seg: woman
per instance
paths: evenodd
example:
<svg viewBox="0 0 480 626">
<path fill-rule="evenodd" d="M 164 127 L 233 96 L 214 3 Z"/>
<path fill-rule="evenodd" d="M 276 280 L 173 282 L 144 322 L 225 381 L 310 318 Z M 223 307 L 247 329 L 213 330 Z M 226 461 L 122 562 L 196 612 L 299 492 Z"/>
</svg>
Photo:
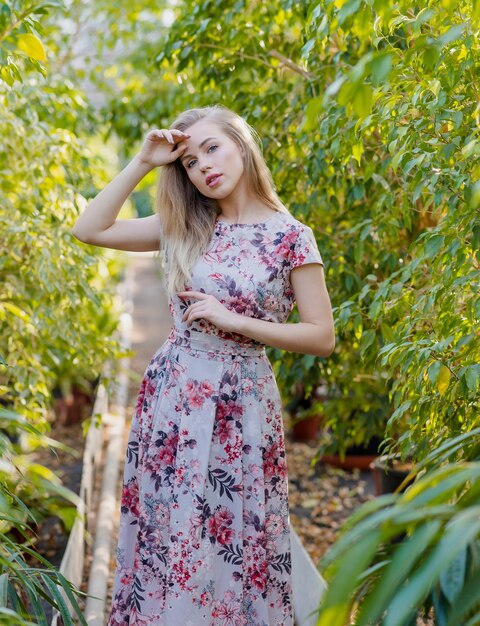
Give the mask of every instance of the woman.
<svg viewBox="0 0 480 626">
<path fill-rule="evenodd" d="M 294 218 L 278 199 L 253 131 L 242 118 L 221 106 L 212 106 L 183 112 L 169 129 L 149 131 L 138 155 L 89 205 L 72 229 L 80 241 L 100 246 L 133 251 L 163 250 L 167 292 L 175 326 L 146 369 L 130 431 L 124 477 L 113 603 L 108 625 L 202 626 L 285 626 L 293 624 L 287 480 L 281 402 L 272 369 L 265 353 L 265 345 L 296 352 L 327 357 L 333 352 L 335 340 L 331 307 L 323 274 L 323 264 L 312 230 Z M 161 165 L 157 215 L 133 220 L 116 220 L 122 204 L 145 174 Z M 285 324 L 296 299 L 301 322 Z"/>
</svg>

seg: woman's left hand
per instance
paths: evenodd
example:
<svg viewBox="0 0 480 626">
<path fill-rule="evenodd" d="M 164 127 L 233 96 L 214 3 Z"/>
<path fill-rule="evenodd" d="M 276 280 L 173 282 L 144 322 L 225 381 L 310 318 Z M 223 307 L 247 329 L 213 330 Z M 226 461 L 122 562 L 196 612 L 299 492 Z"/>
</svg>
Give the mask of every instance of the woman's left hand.
<svg viewBox="0 0 480 626">
<path fill-rule="evenodd" d="M 189 326 L 196 319 L 202 318 L 212 323 L 220 329 L 227 332 L 237 332 L 238 314 L 227 309 L 215 296 L 196 291 L 183 291 L 176 294 L 181 298 L 194 299 L 198 300 L 187 308 L 182 318 Z"/>
</svg>

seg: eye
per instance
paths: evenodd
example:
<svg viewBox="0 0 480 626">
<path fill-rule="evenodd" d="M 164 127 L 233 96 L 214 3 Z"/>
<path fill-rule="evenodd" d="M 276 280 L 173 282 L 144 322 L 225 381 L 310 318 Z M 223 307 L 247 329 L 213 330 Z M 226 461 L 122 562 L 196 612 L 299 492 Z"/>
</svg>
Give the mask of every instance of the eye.
<svg viewBox="0 0 480 626">
<path fill-rule="evenodd" d="M 207 152 L 209 152 L 213 149 L 217 149 L 219 147 L 215 144 L 213 144 L 208 148 Z"/>
<path fill-rule="evenodd" d="M 192 163 L 193 165 L 196 161 L 197 160 L 193 159 L 188 162 L 186 167 L 188 168 L 188 169 L 192 167 Z"/>
</svg>

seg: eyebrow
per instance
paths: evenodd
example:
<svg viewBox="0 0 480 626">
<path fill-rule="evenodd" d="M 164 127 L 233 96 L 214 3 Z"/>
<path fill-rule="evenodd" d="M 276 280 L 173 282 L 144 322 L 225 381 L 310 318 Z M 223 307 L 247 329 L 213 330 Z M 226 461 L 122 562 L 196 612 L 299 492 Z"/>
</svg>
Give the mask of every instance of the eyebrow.
<svg viewBox="0 0 480 626">
<path fill-rule="evenodd" d="M 209 137 L 204 140 L 199 144 L 199 148 L 201 148 L 208 142 L 217 138 L 213 137 Z M 187 155 L 183 155 L 181 158 L 181 162 L 182 162 L 186 159 L 191 157 L 193 156 L 189 154 Z"/>
</svg>

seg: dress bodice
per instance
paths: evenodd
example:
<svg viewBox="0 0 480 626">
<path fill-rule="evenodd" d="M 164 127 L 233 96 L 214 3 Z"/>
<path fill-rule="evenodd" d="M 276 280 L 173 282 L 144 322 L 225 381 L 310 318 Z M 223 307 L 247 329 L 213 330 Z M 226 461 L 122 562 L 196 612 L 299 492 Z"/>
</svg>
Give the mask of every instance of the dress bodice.
<svg viewBox="0 0 480 626">
<path fill-rule="evenodd" d="M 192 268 L 191 278 L 185 289 L 214 295 L 227 308 L 240 314 L 272 322 L 285 323 L 296 301 L 290 282 L 290 273 L 294 268 L 307 263 L 323 263 L 312 229 L 287 213 L 277 212 L 262 222 L 253 224 L 233 224 L 217 220 L 209 246 Z M 169 308 L 178 332 L 191 331 L 217 335 L 223 339 L 236 341 L 240 343 L 256 343 L 252 339 L 233 333 L 227 333 L 217 328 L 214 324 L 202 319 L 195 320 L 189 327 L 181 320 L 185 310 L 195 301 L 173 295 L 169 299 Z"/>
</svg>

